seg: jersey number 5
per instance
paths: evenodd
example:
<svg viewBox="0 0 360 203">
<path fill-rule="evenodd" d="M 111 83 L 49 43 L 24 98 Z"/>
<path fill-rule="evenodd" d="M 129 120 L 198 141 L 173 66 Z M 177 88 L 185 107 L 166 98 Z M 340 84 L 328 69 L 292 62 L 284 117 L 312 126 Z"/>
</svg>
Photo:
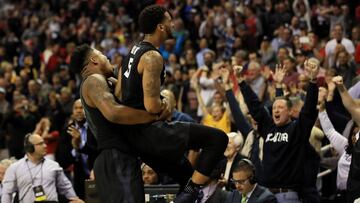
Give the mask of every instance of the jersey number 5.
<svg viewBox="0 0 360 203">
<path fill-rule="evenodd" d="M 130 73 L 132 65 L 134 59 L 132 56 L 129 60 L 128 65 L 128 67 L 124 74 L 125 77 L 128 78 L 129 78 Z"/>
</svg>

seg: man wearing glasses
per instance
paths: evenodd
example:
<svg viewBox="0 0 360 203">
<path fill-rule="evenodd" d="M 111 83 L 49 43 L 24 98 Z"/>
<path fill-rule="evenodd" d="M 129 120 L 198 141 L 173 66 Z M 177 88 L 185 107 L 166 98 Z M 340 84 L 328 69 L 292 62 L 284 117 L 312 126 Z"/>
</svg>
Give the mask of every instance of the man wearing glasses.
<svg viewBox="0 0 360 203">
<path fill-rule="evenodd" d="M 231 193 L 225 203 L 277 203 L 276 197 L 266 188 L 257 184 L 256 176 L 255 172 L 255 168 L 251 161 L 247 159 L 243 159 L 238 162 L 233 171 L 233 177 L 231 180 L 235 185 L 236 189 Z"/>
</svg>

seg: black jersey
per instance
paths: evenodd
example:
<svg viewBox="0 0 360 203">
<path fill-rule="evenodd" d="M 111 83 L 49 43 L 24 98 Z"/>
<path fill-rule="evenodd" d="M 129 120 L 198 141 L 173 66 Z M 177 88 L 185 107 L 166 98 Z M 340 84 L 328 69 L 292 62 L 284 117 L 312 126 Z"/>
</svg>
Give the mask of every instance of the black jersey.
<svg viewBox="0 0 360 203">
<path fill-rule="evenodd" d="M 123 152 L 129 152 L 131 151 L 128 144 L 124 143 L 125 137 L 121 135 L 126 127 L 127 126 L 118 125 L 107 120 L 100 111 L 99 109 L 88 106 L 83 98 L 81 89 L 83 82 L 80 87 L 80 94 L 81 102 L 83 106 L 87 122 L 91 131 L 94 135 L 97 141 L 97 145 L 99 150 L 107 149 L 111 149 L 115 148 Z"/>
<path fill-rule="evenodd" d="M 145 109 L 144 104 L 144 100 L 142 82 L 142 75 L 138 73 L 137 68 L 139 62 L 142 55 L 147 52 L 152 50 L 160 52 L 151 43 L 143 41 L 133 46 L 130 52 L 126 57 L 123 62 L 122 67 L 122 102 L 124 105 L 139 109 Z M 161 85 L 164 81 L 165 77 L 165 67 L 163 67 L 161 75 Z"/>
</svg>

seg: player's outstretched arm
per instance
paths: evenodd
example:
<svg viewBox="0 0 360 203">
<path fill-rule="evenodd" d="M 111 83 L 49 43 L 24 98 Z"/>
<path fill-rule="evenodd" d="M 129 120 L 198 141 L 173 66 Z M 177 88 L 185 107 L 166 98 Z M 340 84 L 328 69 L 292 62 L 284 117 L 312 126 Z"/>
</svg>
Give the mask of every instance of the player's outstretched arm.
<svg viewBox="0 0 360 203">
<path fill-rule="evenodd" d="M 105 118 L 111 122 L 119 124 L 123 124 L 128 125 L 148 123 L 152 122 L 156 120 L 157 116 L 151 114 L 145 111 L 132 108 L 122 105 L 117 103 L 107 84 L 106 78 L 99 74 L 93 74 L 87 78 L 83 84 L 82 89 L 83 95 L 88 105 L 98 108 Z"/>
</svg>

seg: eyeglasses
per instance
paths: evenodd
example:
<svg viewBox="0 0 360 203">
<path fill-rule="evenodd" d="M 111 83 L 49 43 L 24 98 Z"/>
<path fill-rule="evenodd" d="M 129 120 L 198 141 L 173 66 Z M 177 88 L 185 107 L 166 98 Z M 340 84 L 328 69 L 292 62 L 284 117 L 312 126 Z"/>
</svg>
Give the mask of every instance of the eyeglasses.
<svg viewBox="0 0 360 203">
<path fill-rule="evenodd" d="M 44 145 L 46 143 L 43 141 L 35 144 L 32 145 Z"/>
<path fill-rule="evenodd" d="M 251 177 L 249 177 L 244 180 L 238 180 L 232 179 L 230 180 L 233 184 L 237 185 L 235 184 L 244 185 L 245 185 L 249 179 Z"/>
</svg>

